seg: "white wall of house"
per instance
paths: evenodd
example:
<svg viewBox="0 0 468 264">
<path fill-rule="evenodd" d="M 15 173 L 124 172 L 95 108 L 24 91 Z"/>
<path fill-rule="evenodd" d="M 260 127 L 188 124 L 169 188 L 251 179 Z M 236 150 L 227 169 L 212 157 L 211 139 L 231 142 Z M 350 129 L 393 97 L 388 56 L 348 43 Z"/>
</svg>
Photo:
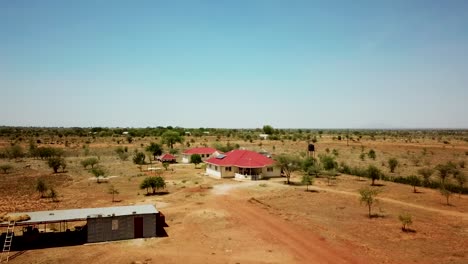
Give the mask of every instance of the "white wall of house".
<svg viewBox="0 0 468 264">
<path fill-rule="evenodd" d="M 271 167 L 266 167 L 262 168 L 262 176 L 265 177 L 269 178 L 274 177 L 279 177 L 281 176 L 281 172 L 280 168 L 279 168 L 275 166 L 269 166 Z"/>
<path fill-rule="evenodd" d="M 207 164 L 206 167 L 206 173 L 210 175 L 211 176 L 219 178 L 233 178 L 238 171 L 238 168 L 236 167 L 229 167 L 219 166 L 211 164 Z"/>
</svg>

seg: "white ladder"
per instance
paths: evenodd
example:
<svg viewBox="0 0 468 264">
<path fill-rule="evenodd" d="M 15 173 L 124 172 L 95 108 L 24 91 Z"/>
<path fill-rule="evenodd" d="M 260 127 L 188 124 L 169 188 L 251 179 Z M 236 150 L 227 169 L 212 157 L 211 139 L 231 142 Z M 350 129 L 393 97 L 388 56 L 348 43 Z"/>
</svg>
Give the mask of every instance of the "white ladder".
<svg viewBox="0 0 468 264">
<path fill-rule="evenodd" d="M 8 224 L 7 231 L 5 239 L 2 253 L 0 257 L 0 263 L 7 263 L 9 259 L 9 255 L 11 247 L 14 231 L 15 221 L 10 221 Z"/>
</svg>

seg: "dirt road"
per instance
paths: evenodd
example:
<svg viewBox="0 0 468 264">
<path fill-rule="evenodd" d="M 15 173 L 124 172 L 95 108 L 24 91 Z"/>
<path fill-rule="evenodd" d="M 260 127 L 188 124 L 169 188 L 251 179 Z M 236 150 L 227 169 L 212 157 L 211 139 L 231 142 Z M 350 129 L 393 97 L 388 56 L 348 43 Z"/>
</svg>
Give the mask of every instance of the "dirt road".
<svg viewBox="0 0 468 264">
<path fill-rule="evenodd" d="M 233 188 L 229 188 L 225 186 L 221 186 L 223 190 L 230 189 L 220 196 L 216 198 L 216 205 L 219 209 L 228 211 L 231 216 L 228 220 L 248 231 L 251 237 L 258 236 L 266 243 L 273 243 L 291 254 L 298 263 L 366 263 L 366 261 L 359 259 L 351 254 L 351 249 L 346 247 L 340 248 L 334 248 L 317 234 L 295 224 L 270 213 L 254 200 L 240 199 L 237 197 L 243 197 L 241 188 L 250 186 L 247 184 L 240 184 Z M 216 185 L 213 191 L 215 195 L 220 193 Z"/>
</svg>

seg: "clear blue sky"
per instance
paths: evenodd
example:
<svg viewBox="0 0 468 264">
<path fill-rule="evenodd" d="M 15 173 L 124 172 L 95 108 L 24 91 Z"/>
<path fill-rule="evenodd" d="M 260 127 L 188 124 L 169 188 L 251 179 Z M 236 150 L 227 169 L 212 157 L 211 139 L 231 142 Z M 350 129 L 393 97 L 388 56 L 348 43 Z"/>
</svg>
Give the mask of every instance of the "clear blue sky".
<svg viewBox="0 0 468 264">
<path fill-rule="evenodd" d="M 410 0 L 394 1 L 254 1 L 110 1 L 20 1 L 0 1 L 0 125 L 41 126 L 104 126 L 135 127 L 160 126 L 250 128 L 268 124 L 280 128 L 468 128 L 468 1 L 414 1 Z"/>
</svg>

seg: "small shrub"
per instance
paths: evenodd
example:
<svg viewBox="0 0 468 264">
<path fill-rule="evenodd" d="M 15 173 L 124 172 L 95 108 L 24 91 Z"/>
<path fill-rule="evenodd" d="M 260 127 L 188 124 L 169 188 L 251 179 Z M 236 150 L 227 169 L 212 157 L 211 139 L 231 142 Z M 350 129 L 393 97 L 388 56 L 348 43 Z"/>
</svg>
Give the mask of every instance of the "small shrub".
<svg viewBox="0 0 468 264">
<path fill-rule="evenodd" d="M 46 193 L 48 189 L 47 185 L 43 179 L 38 179 L 36 183 L 36 188 L 35 186 L 36 191 L 40 193 L 41 194 L 41 198 L 43 198 L 45 197 L 45 193 Z"/>
<path fill-rule="evenodd" d="M 10 172 L 13 168 L 13 166 L 9 164 L 4 164 L 0 165 L 0 170 L 2 170 L 4 174 L 6 174 Z"/>
<path fill-rule="evenodd" d="M 369 149 L 368 156 L 368 157 L 374 160 L 376 159 L 376 153 L 372 148 L 370 151 Z"/>
<path fill-rule="evenodd" d="M 403 231 L 407 231 L 409 229 L 407 229 L 412 223 L 412 216 L 408 213 L 403 213 L 399 215 L 399 219 L 402 224 L 402 229 Z"/>
<path fill-rule="evenodd" d="M 99 160 L 98 159 L 94 157 L 90 157 L 85 159 L 80 162 L 81 164 L 85 169 L 89 166 L 91 166 L 91 168 L 95 168 L 93 167 L 99 163 Z"/>
</svg>

